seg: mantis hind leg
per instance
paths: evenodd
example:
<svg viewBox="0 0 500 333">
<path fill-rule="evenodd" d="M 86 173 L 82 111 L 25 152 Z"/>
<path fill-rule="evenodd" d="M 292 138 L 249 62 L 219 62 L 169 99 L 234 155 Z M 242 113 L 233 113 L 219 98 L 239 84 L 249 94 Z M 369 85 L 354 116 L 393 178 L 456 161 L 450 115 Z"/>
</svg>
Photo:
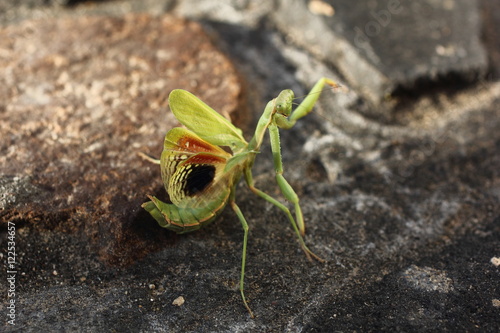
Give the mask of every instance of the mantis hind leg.
<svg viewBox="0 0 500 333">
<path fill-rule="evenodd" d="M 297 224 L 290 211 L 287 207 L 271 196 L 261 190 L 257 189 L 254 185 L 253 176 L 252 178 L 251 170 L 247 169 L 245 172 L 245 179 L 251 191 L 255 194 L 267 201 L 271 203 L 283 211 L 286 215 L 291 223 L 294 230 L 297 236 L 299 243 L 309 260 L 315 259 L 321 262 L 324 262 L 324 260 L 311 251 L 306 245 L 304 241 L 301 233 L 298 228 Z"/>
<path fill-rule="evenodd" d="M 246 298 L 244 294 L 244 281 L 246 262 L 246 254 L 248 235 L 248 231 L 249 229 L 248 224 L 241 211 L 234 200 L 234 193 L 230 200 L 230 204 L 234 212 L 235 212 L 241 223 L 244 231 L 244 236 L 242 254 L 242 262 L 240 280 L 240 284 L 239 288 L 243 302 L 251 317 L 254 318 L 254 315 L 247 302 Z"/>
<path fill-rule="evenodd" d="M 160 160 L 149 156 L 142 152 L 138 152 L 137 154 L 142 158 L 145 160 L 149 161 L 151 163 L 160 165 Z"/>
</svg>

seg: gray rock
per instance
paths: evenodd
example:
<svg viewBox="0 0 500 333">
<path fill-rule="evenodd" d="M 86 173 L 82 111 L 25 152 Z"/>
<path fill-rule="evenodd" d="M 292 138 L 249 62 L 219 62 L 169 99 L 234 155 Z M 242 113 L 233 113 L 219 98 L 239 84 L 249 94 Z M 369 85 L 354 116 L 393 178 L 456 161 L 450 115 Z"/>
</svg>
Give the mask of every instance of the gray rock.
<svg viewBox="0 0 500 333">
<path fill-rule="evenodd" d="M 283 0 L 274 12 L 273 18 L 285 33 L 290 35 L 296 43 L 310 50 L 335 66 L 348 82 L 350 86 L 354 87 L 373 103 L 378 104 L 398 89 L 420 89 L 428 85 L 450 77 L 470 81 L 484 76 L 488 65 L 485 50 L 480 40 L 481 23 L 477 1 L 464 0 L 439 2 L 431 1 L 416 2 L 395 0 L 381 1 L 328 1 L 323 3 L 332 8 L 331 16 L 313 13 L 305 0 Z"/>
</svg>

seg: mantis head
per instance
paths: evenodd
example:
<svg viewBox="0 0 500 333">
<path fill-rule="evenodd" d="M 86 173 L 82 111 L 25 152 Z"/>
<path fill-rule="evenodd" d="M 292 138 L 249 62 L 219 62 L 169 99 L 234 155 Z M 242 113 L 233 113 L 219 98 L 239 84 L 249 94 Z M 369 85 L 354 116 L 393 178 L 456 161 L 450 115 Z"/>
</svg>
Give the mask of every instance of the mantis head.
<svg viewBox="0 0 500 333">
<path fill-rule="evenodd" d="M 287 117 L 291 114 L 292 110 L 292 103 L 294 98 L 294 94 L 292 90 L 288 89 L 287 90 L 283 90 L 278 96 L 275 101 L 275 107 L 276 113 L 281 115 Z"/>
</svg>

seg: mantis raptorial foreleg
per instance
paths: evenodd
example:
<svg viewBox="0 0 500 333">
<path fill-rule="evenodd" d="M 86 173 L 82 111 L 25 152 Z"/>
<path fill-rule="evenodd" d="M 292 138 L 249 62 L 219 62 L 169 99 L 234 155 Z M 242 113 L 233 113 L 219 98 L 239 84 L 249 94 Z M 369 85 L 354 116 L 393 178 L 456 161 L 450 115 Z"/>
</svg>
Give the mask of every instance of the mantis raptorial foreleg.
<svg viewBox="0 0 500 333">
<path fill-rule="evenodd" d="M 278 127 L 273 124 L 269 126 L 269 132 L 274 163 L 276 175 L 276 179 L 279 186 L 282 192 L 286 199 L 294 205 L 296 216 L 296 221 L 301 235 L 305 235 L 305 226 L 301 209 L 299 203 L 299 199 L 296 193 L 290 185 L 283 176 L 283 167 L 282 163 L 281 150 Z"/>
</svg>

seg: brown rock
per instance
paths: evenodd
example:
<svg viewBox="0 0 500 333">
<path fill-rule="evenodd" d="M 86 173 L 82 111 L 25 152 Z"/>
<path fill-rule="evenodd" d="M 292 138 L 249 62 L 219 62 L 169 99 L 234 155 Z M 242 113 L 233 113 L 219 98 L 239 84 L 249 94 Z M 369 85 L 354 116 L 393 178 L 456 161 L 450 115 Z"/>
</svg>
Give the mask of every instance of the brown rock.
<svg viewBox="0 0 500 333">
<path fill-rule="evenodd" d="M 178 123 L 167 108 L 168 93 L 175 88 L 183 88 L 191 91 L 224 115 L 229 115 L 240 107 L 242 88 L 231 62 L 216 49 L 198 24 L 168 16 L 129 15 L 123 18 L 89 17 L 56 20 L 30 21 L 0 30 L 0 152 L 0 208 L 0 219 L 37 224 L 33 228 L 45 228 L 67 232 L 85 232 L 104 261 L 125 264 L 160 244 L 169 233 L 162 233 L 140 206 L 148 194 L 165 195 L 157 166 L 148 163 L 137 156 L 138 151 L 159 156 L 166 131 Z"/>
</svg>

